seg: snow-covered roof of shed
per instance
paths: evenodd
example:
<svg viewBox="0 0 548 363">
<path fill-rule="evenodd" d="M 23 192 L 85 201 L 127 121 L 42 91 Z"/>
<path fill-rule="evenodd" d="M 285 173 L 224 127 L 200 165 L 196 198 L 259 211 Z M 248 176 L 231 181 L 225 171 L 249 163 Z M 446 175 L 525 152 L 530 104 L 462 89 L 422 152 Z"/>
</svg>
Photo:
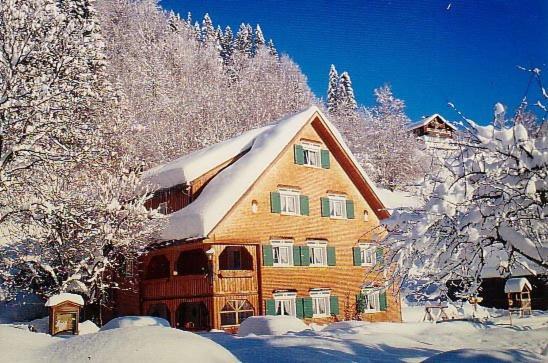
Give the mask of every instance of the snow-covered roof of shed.
<svg viewBox="0 0 548 363">
<path fill-rule="evenodd" d="M 285 148 L 296 135 L 308 122 L 312 121 L 314 115 L 318 114 L 356 167 L 382 205 L 384 205 L 373 183 L 368 177 L 344 142 L 340 133 L 336 129 L 316 106 L 311 106 L 306 110 L 282 119 L 274 125 L 261 128 L 249 133 L 245 148 L 242 141 L 242 152 L 246 147 L 250 150 L 236 161 L 220 172 L 205 186 L 199 197 L 186 207 L 171 214 L 167 226 L 160 236 L 162 240 L 174 240 L 206 237 L 252 185 Z M 231 139 L 224 143 L 229 144 Z M 248 137 L 254 134 L 254 138 Z"/>
<path fill-rule="evenodd" d="M 432 115 L 424 118 L 419 121 L 412 123 L 406 127 L 408 130 L 412 130 L 426 125 L 432 121 L 433 119 L 437 118 L 442 119 L 440 120 L 449 126 L 449 127 L 456 131 L 457 129 L 453 124 L 448 121 L 439 114 L 434 114 Z"/>
<path fill-rule="evenodd" d="M 271 125 L 265 127 L 251 130 L 231 139 L 210 146 L 193 152 L 170 162 L 148 170 L 143 173 L 143 182 L 148 186 L 154 189 L 170 188 L 176 185 L 190 182 L 201 176 L 216 167 L 237 156 L 250 148 L 253 142 L 258 135 L 272 127 Z"/>
<path fill-rule="evenodd" d="M 527 286 L 532 291 L 532 287 L 529 281 L 525 277 L 521 277 L 519 278 L 511 278 L 506 281 L 504 291 L 506 293 L 513 293 L 522 292 L 525 286 Z"/>
<path fill-rule="evenodd" d="M 84 301 L 81 295 L 70 293 L 62 293 L 51 296 L 48 300 L 45 305 L 47 307 L 52 307 L 64 302 L 71 302 L 82 306 L 84 305 Z"/>
</svg>

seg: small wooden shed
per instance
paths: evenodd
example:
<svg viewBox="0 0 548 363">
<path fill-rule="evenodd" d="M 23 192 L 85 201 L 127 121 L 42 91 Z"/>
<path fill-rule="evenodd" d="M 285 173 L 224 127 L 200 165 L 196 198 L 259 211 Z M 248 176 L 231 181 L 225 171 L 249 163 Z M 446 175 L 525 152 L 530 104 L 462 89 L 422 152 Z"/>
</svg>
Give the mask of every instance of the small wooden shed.
<svg viewBox="0 0 548 363">
<path fill-rule="evenodd" d="M 517 312 L 521 316 L 527 315 L 531 315 L 531 293 L 532 287 L 529 281 L 524 277 L 518 278 L 511 278 L 506 281 L 505 288 L 505 292 L 508 298 L 508 305 L 510 313 Z"/>
<path fill-rule="evenodd" d="M 49 332 L 52 336 L 61 333 L 67 333 L 77 335 L 78 333 L 78 328 L 80 317 L 80 310 L 84 303 L 82 296 L 70 293 L 63 293 L 51 296 L 44 305 L 49 308 Z"/>
</svg>

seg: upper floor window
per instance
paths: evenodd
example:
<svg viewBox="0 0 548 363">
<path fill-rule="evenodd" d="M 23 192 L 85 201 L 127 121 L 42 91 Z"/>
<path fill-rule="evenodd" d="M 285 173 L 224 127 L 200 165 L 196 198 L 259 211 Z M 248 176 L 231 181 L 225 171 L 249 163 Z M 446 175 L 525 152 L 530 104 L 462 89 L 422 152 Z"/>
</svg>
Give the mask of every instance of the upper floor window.
<svg viewBox="0 0 548 363">
<path fill-rule="evenodd" d="M 327 241 L 309 241 L 307 244 L 309 248 L 310 266 L 327 266 Z"/>
<path fill-rule="evenodd" d="M 348 199 L 342 195 L 336 195 L 334 194 L 327 197 L 321 197 L 321 209 L 322 217 L 328 217 L 336 219 L 354 219 L 354 205 L 353 201 Z"/>
<path fill-rule="evenodd" d="M 294 148 L 294 155 L 295 163 L 299 165 L 305 165 L 319 168 L 330 169 L 330 154 L 328 150 L 322 149 L 320 144 L 315 143 L 311 142 L 304 141 L 299 144 L 296 144 Z"/>
<path fill-rule="evenodd" d="M 320 145 L 309 143 L 302 143 L 303 153 L 303 165 L 306 165 L 316 167 L 321 167 L 321 156 L 320 151 L 321 153 Z"/>
<path fill-rule="evenodd" d="M 293 241 L 289 240 L 276 240 L 271 242 L 272 248 L 272 252 L 273 266 L 293 266 Z"/>
<path fill-rule="evenodd" d="M 280 213 L 286 215 L 309 215 L 309 200 L 307 196 L 301 194 L 298 190 L 293 189 L 280 188 L 278 191 L 270 193 L 271 199 L 271 213 Z"/>
<path fill-rule="evenodd" d="M 300 194 L 298 191 L 286 189 L 280 189 L 279 192 L 280 196 L 281 214 L 296 215 L 300 214 L 300 200 L 299 196 Z"/>
<path fill-rule="evenodd" d="M 371 244 L 362 244 L 358 247 L 360 247 L 361 262 L 362 266 L 372 266 L 376 264 L 376 251 L 377 249 L 375 245 Z"/>
</svg>

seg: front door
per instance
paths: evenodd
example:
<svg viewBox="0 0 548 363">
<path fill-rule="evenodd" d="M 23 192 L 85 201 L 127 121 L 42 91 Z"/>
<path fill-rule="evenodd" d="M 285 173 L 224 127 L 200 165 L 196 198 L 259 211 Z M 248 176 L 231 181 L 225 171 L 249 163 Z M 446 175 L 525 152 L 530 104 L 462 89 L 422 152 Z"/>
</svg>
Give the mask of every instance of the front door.
<svg viewBox="0 0 548 363">
<path fill-rule="evenodd" d="M 200 330 L 209 330 L 209 313 L 204 303 L 202 302 L 182 302 L 177 311 L 177 328 L 180 329 L 193 331 Z"/>
</svg>

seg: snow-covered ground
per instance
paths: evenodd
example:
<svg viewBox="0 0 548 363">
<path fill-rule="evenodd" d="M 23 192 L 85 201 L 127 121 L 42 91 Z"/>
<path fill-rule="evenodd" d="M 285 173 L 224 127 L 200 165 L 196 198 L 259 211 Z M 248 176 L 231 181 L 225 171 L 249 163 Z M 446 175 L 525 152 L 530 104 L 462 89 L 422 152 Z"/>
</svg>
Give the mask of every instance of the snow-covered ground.
<svg viewBox="0 0 548 363">
<path fill-rule="evenodd" d="M 308 330 L 270 335 L 249 334 L 244 337 L 218 332 L 205 333 L 198 335 L 169 328 L 154 326 L 121 328 L 69 338 L 53 338 L 45 334 L 32 333 L 14 325 L 0 325 L 0 351 L 4 362 L 56 362 L 60 361 L 81 362 L 88 361 L 146 362 L 153 358 L 155 362 L 175 362 L 185 358 L 200 362 L 207 361 L 218 362 L 235 361 L 230 352 L 241 362 L 341 362 L 345 361 L 374 362 L 418 362 L 434 357 L 432 361 L 488 361 L 487 358 L 498 359 L 493 361 L 539 362 L 548 360 L 548 314 L 537 312 L 531 318 L 513 319 L 514 325 L 510 327 L 507 315 L 496 316 L 497 312 L 493 310 L 488 323 L 455 320 L 436 324 L 417 322 L 422 316 L 422 307 L 406 307 L 405 314 L 409 322 L 396 323 L 339 322 L 326 326 L 314 325 Z"/>
</svg>

